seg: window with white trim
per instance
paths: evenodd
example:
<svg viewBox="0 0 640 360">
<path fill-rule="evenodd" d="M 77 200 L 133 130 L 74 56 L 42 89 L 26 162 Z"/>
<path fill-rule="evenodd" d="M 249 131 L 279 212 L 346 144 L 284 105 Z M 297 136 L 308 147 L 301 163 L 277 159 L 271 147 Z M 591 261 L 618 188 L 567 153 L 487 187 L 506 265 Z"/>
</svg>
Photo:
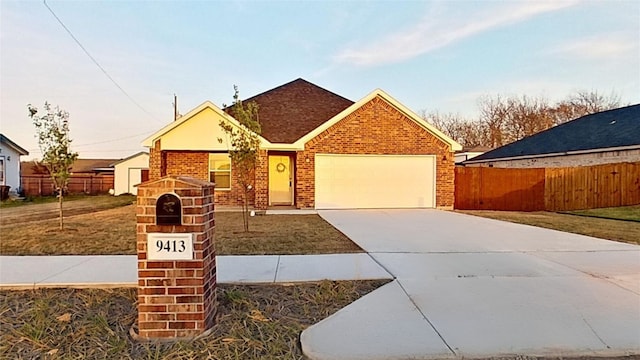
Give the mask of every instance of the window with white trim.
<svg viewBox="0 0 640 360">
<path fill-rule="evenodd" d="M 210 181 L 216 184 L 215 190 L 231 190 L 231 162 L 230 157 L 228 153 L 209 153 L 209 177 Z"/>
</svg>

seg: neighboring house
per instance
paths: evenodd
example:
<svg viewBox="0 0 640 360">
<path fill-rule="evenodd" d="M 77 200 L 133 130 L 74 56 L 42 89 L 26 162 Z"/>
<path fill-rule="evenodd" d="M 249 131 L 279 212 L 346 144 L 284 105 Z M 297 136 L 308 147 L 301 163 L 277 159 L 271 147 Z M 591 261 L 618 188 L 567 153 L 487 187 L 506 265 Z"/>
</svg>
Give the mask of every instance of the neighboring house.
<svg viewBox="0 0 640 360">
<path fill-rule="evenodd" d="M 257 103 L 259 107 L 258 117 L 262 128 L 260 139 L 260 155 L 255 175 L 254 206 L 259 209 L 280 205 L 320 209 L 343 208 L 413 208 L 452 207 L 454 194 L 454 152 L 462 147 L 394 99 L 382 90 L 375 90 L 355 103 L 302 79 L 298 79 L 243 101 Z M 150 181 L 169 175 L 187 175 L 216 182 L 215 201 L 217 205 L 239 205 L 243 197 L 228 156 L 229 146 L 227 137 L 218 124 L 222 120 L 238 127 L 238 122 L 229 114 L 207 101 L 144 140 L 143 145 L 150 149 Z"/>
<path fill-rule="evenodd" d="M 458 165 L 465 161 L 476 157 L 488 151 L 492 150 L 492 148 L 483 146 L 478 146 L 471 148 L 466 148 L 460 151 L 455 152 L 455 164 Z"/>
<path fill-rule="evenodd" d="M 66 189 L 67 193 L 75 193 L 98 194 L 107 193 L 114 187 L 114 168 L 112 164 L 119 159 L 76 159 L 70 168 L 70 175 L 69 182 Z M 48 171 L 45 165 L 38 161 L 21 162 L 21 186 L 27 196 L 45 196 L 54 194 L 55 188 L 52 182 Z"/>
<path fill-rule="evenodd" d="M 14 194 L 17 193 L 20 186 L 20 173 L 21 169 L 20 164 L 20 156 L 29 154 L 27 151 L 8 138 L 4 135 L 0 133 L 0 185 L 6 186 L 10 187 L 9 191 Z"/>
<path fill-rule="evenodd" d="M 148 180 L 149 178 L 149 154 L 146 152 L 140 152 L 111 164 L 114 166 L 114 195 L 128 194 L 127 193 L 135 195 L 137 194 L 137 189 L 136 185 Z"/>
<path fill-rule="evenodd" d="M 485 153 L 462 163 L 466 166 L 529 168 L 556 167 L 572 167 L 624 162 L 635 162 L 640 161 L 640 104 L 620 108 L 592 114 L 567 122 Z"/>
</svg>

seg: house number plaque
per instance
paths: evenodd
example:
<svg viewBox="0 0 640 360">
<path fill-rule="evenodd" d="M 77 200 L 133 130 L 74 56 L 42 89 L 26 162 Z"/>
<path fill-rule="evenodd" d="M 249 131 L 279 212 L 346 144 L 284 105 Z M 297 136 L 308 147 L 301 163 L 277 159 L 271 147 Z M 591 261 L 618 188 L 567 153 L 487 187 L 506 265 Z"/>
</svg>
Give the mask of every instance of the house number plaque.
<svg viewBox="0 0 640 360">
<path fill-rule="evenodd" d="M 147 260 L 193 260 L 193 234 L 189 233 L 149 233 L 147 237 Z"/>
</svg>

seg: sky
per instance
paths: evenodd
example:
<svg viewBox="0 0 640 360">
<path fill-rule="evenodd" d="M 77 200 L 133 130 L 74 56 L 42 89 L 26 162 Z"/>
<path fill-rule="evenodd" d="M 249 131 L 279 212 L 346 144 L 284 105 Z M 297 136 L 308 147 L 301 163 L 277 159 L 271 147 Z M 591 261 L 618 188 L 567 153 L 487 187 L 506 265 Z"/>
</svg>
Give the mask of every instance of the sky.
<svg viewBox="0 0 640 360">
<path fill-rule="evenodd" d="M 554 103 L 580 90 L 619 95 L 624 104 L 640 103 L 640 1 L 217 1 L 0 1 L 0 132 L 30 152 L 23 160 L 40 158 L 34 127 L 27 113 L 28 103 L 42 108 L 45 100 L 69 112 L 72 145 L 82 158 L 123 158 L 144 150 L 141 141 L 173 120 L 173 95 L 177 94 L 179 113 L 185 113 L 207 100 L 219 106 L 232 103 L 234 84 L 239 87 L 241 98 L 247 98 L 301 77 L 356 102 L 378 87 L 411 109 L 455 113 L 471 118 L 478 117 L 478 101 L 482 96 L 509 95 L 541 96 Z"/>
</svg>

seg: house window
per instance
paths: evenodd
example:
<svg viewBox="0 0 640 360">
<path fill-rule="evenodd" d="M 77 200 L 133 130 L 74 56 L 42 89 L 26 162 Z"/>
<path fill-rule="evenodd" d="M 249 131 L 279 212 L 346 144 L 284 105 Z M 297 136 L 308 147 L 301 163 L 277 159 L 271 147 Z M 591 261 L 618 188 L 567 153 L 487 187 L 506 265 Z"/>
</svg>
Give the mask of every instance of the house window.
<svg viewBox="0 0 640 360">
<path fill-rule="evenodd" d="M 4 157 L 0 157 L 0 185 L 5 185 L 5 164 Z"/>
<path fill-rule="evenodd" d="M 210 181 L 216 183 L 216 190 L 230 190 L 231 186 L 231 163 L 230 159 L 229 154 L 225 153 L 213 153 L 209 155 L 209 163 Z"/>
</svg>

